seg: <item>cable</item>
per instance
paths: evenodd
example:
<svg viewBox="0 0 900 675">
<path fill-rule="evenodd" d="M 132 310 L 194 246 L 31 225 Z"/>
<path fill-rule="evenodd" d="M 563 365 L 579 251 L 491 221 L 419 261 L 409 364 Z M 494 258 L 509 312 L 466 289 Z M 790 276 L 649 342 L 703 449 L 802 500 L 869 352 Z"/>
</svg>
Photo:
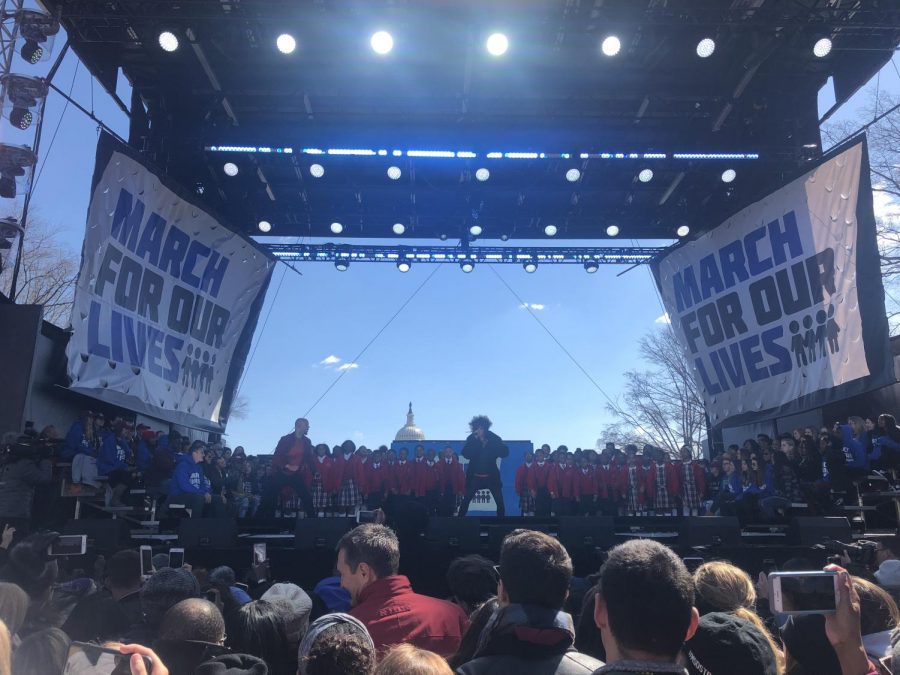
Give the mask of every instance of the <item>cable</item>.
<svg viewBox="0 0 900 675">
<path fill-rule="evenodd" d="M 356 364 L 359 360 L 377 339 L 390 325 L 403 310 L 416 296 L 444 264 L 440 263 L 435 266 L 433 271 L 431 272 L 382 327 L 369 341 L 361 351 L 349 362 Z M 304 413 L 303 417 L 307 417 L 346 374 L 350 369 L 341 371 L 335 379 L 316 400 L 310 408 Z"/>
<path fill-rule="evenodd" d="M 497 271 L 493 264 L 488 264 L 489 268 L 517 300 L 522 307 L 525 308 L 532 317 L 543 329 L 557 345 L 594 386 L 607 400 L 612 406 L 616 405 L 615 401 L 607 394 L 580 363 L 566 348 L 546 325 L 540 319 L 533 311 L 528 303 L 526 303 Z"/>
<path fill-rule="evenodd" d="M 37 175 L 34 180 L 31 188 L 32 194 L 36 191 L 37 185 L 47 163 L 54 144 L 55 139 L 69 105 L 68 97 L 65 104 L 53 133 L 45 156 Z M 80 61 L 76 61 L 75 69 L 73 75 L 68 94 L 70 97 L 73 90 L 80 63 Z"/>
</svg>

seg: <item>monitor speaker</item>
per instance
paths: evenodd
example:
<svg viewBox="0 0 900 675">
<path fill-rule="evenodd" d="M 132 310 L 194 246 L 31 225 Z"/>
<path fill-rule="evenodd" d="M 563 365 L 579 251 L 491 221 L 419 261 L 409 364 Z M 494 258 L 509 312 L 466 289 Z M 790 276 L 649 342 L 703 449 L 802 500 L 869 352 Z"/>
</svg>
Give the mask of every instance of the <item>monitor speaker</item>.
<svg viewBox="0 0 900 675">
<path fill-rule="evenodd" d="M 806 546 L 817 545 L 829 540 L 847 542 L 851 540 L 851 529 L 850 524 L 846 517 L 795 517 L 791 519 L 788 534 L 790 543 Z"/>
<path fill-rule="evenodd" d="M 67 521 L 61 534 L 68 535 L 87 535 L 87 550 L 108 551 L 116 551 L 129 544 L 128 537 L 129 533 L 126 521 L 119 519 L 80 519 Z"/>
<path fill-rule="evenodd" d="M 598 548 L 609 549 L 615 544 L 615 534 L 614 519 L 610 517 L 560 517 L 558 537 L 565 548 L 570 551 L 581 549 L 594 549 Z"/>
<path fill-rule="evenodd" d="M 481 523 L 478 517 L 433 517 L 429 519 L 425 535 L 427 541 L 433 548 L 446 548 L 455 549 L 461 552 L 474 553 L 480 549 L 480 529 Z"/>
<path fill-rule="evenodd" d="M 294 546 L 298 550 L 306 550 L 325 549 L 333 551 L 344 534 L 352 529 L 357 524 L 353 518 L 298 518 L 296 522 Z"/>
<path fill-rule="evenodd" d="M 237 524 L 235 518 L 186 518 L 179 521 L 179 545 L 184 548 L 230 548 L 236 545 L 238 532 Z"/>
<path fill-rule="evenodd" d="M 684 517 L 681 523 L 680 534 L 680 543 L 685 546 L 693 547 L 700 546 L 724 546 L 733 547 L 741 545 L 741 533 L 739 521 L 736 517 Z"/>
</svg>

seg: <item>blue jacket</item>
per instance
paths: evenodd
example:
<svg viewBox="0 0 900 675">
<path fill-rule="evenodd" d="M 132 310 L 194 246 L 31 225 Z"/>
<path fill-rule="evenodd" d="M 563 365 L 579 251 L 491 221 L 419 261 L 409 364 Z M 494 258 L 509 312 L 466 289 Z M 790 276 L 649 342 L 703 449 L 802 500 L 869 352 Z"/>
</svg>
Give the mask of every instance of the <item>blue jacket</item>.
<svg viewBox="0 0 900 675">
<path fill-rule="evenodd" d="M 138 441 L 135 455 L 136 465 L 142 472 L 146 472 L 151 468 L 153 461 L 153 456 L 146 441 L 142 439 Z"/>
<path fill-rule="evenodd" d="M 184 494 L 208 494 L 210 490 L 203 471 L 202 467 L 194 461 L 190 453 L 185 453 L 180 459 L 174 472 L 169 491 L 170 496 L 176 496 Z"/>
<path fill-rule="evenodd" d="M 86 438 L 83 425 L 79 419 L 72 424 L 65 438 L 59 457 L 62 461 L 71 461 L 78 454 L 85 454 L 93 456 L 96 454 L 92 445 Z"/>
<path fill-rule="evenodd" d="M 723 474 L 720 483 L 720 492 L 729 492 L 738 496 L 741 496 L 743 491 L 740 475 L 736 471 L 729 476 Z"/>
<path fill-rule="evenodd" d="M 864 431 L 860 437 L 854 439 L 852 428 L 848 425 L 841 425 L 840 428 L 843 439 L 843 449 L 846 460 L 846 466 L 850 468 L 858 468 L 869 469 L 869 459 L 867 455 L 868 433 Z"/>
<path fill-rule="evenodd" d="M 873 450 L 869 455 L 869 460 L 879 460 L 881 457 L 883 448 L 889 448 L 895 450 L 900 450 L 900 444 L 889 436 L 885 435 L 881 435 L 873 438 Z"/>
<path fill-rule="evenodd" d="M 119 470 L 127 470 L 130 468 L 127 463 L 128 453 L 128 448 L 127 441 L 117 439 L 115 434 L 108 432 L 103 438 L 101 449 L 97 462 L 98 473 L 105 476 L 114 471 Z"/>
</svg>

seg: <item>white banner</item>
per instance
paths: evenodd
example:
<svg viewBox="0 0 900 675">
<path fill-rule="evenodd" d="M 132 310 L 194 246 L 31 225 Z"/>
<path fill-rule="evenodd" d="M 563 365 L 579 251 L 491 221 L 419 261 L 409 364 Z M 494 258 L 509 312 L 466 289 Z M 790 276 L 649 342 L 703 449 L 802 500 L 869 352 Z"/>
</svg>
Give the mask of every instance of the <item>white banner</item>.
<svg viewBox="0 0 900 675">
<path fill-rule="evenodd" d="M 713 425 L 735 417 L 749 418 L 821 392 L 816 402 L 832 398 L 836 388 L 870 375 L 858 286 L 857 264 L 864 265 L 875 296 L 880 291 L 881 322 L 877 316 L 877 302 L 873 302 L 874 327 L 869 336 L 874 343 L 887 344 L 882 290 L 878 277 L 879 261 L 874 246 L 874 223 L 871 219 L 871 194 L 866 176 L 864 193 L 860 189 L 863 167 L 863 143 L 857 143 L 786 186 L 743 210 L 718 227 L 668 254 L 655 268 L 658 285 L 672 325 L 685 350 Z M 870 200 L 859 223 L 857 201 Z"/>
<path fill-rule="evenodd" d="M 73 333 L 67 348 L 68 370 L 73 390 L 156 417 L 187 424 L 219 425 L 223 402 L 229 402 L 236 378 L 228 379 L 234 368 L 240 373 L 259 310 L 256 298 L 265 290 L 274 262 L 246 239 L 223 226 L 217 220 L 164 185 L 157 176 L 119 148 L 103 153 L 103 138 L 99 150 L 72 319 Z"/>
</svg>

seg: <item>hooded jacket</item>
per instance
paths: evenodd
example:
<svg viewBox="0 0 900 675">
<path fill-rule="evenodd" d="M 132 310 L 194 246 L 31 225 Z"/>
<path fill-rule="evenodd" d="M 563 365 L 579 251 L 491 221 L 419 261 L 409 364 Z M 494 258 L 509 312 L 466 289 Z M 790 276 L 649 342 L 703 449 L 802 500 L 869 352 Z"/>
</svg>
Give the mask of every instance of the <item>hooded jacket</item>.
<svg viewBox="0 0 900 675">
<path fill-rule="evenodd" d="M 497 459 L 509 457 L 509 449 L 498 435 L 489 431 L 485 431 L 485 445 L 476 437 L 474 433 L 469 435 L 461 452 L 462 456 L 469 460 L 466 472 L 467 480 L 476 475 L 486 475 L 499 478 L 499 468 L 497 464 Z"/>
<path fill-rule="evenodd" d="M 587 675 L 604 665 L 601 661 L 576 651 L 573 646 L 575 637 L 574 626 L 571 616 L 564 612 L 533 605 L 510 604 L 497 610 L 482 631 L 474 659 L 459 667 L 456 672 L 461 675 Z"/>
<path fill-rule="evenodd" d="M 185 453 L 178 462 L 174 473 L 169 492 L 170 496 L 175 496 L 183 494 L 205 494 L 210 492 L 202 467 L 194 461 L 191 453 Z"/>
</svg>

